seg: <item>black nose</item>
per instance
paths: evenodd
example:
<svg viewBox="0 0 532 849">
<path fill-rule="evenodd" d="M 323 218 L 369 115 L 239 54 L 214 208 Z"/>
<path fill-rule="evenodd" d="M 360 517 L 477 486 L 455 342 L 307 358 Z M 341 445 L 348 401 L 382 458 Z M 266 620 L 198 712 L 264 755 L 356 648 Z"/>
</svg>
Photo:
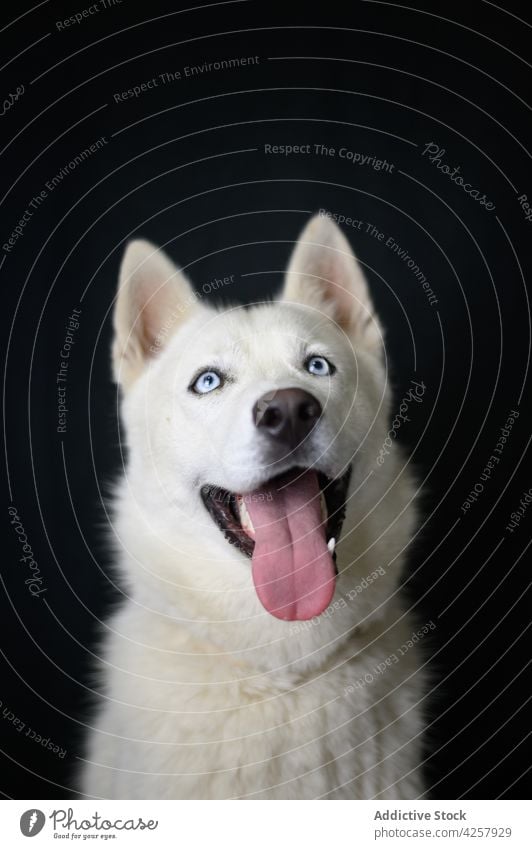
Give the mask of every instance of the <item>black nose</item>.
<svg viewBox="0 0 532 849">
<path fill-rule="evenodd" d="M 274 439 L 287 445 L 292 449 L 298 446 L 305 438 L 315 425 L 321 415 L 322 409 L 318 400 L 308 392 L 298 388 L 288 388 L 270 392 L 261 397 L 256 403 L 253 409 L 254 422 L 257 427 Z"/>
</svg>

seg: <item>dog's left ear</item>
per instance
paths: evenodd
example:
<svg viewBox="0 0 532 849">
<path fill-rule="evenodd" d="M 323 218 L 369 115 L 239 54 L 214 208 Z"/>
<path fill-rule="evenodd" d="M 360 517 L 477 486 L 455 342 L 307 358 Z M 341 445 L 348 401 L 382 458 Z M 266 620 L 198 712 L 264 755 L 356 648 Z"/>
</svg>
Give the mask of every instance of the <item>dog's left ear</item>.
<svg viewBox="0 0 532 849">
<path fill-rule="evenodd" d="M 318 214 L 311 219 L 302 232 L 294 248 L 287 271 L 282 296 L 283 301 L 295 302 L 309 306 L 331 317 L 353 340 L 357 345 L 363 346 L 377 355 L 381 355 L 383 347 L 382 329 L 374 310 L 365 278 L 346 238 L 331 218 Z"/>
</svg>

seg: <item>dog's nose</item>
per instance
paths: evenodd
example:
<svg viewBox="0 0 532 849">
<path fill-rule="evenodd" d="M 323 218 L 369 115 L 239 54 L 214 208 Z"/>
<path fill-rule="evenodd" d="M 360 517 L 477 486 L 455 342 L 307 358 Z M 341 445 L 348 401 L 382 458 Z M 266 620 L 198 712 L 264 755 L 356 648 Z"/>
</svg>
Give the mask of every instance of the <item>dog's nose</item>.
<svg viewBox="0 0 532 849">
<path fill-rule="evenodd" d="M 254 406 L 253 411 L 254 422 L 257 428 L 274 439 L 287 445 L 292 449 L 301 443 L 313 428 L 320 417 L 322 409 L 318 400 L 308 392 L 298 388 L 288 388 L 270 392 L 261 397 Z"/>
</svg>

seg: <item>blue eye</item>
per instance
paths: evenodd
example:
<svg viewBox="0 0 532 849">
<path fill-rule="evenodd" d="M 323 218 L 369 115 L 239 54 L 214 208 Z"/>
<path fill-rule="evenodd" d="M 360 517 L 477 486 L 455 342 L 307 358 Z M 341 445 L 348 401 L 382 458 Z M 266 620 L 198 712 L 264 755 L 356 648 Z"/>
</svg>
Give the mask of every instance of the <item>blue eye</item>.
<svg viewBox="0 0 532 849">
<path fill-rule="evenodd" d="M 323 376 L 332 375 L 334 372 L 334 367 L 325 357 L 317 356 L 312 356 L 306 361 L 305 366 L 309 373 L 318 376 Z"/>
<path fill-rule="evenodd" d="M 192 384 L 191 389 L 198 394 L 206 394 L 218 388 L 222 385 L 222 378 L 218 373 L 212 370 L 204 372 L 198 376 L 194 383 Z"/>
</svg>

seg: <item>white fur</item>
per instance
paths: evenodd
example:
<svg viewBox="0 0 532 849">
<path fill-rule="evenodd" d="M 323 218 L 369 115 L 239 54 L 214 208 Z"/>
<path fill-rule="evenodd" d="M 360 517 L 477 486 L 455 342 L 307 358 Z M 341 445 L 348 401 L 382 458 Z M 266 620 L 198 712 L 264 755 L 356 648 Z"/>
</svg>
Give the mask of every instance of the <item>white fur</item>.
<svg viewBox="0 0 532 849">
<path fill-rule="evenodd" d="M 105 626 L 101 666 L 105 684 L 88 743 L 80 787 L 85 795 L 106 798 L 414 798 L 422 792 L 419 764 L 421 718 L 417 703 L 421 697 L 420 658 L 415 647 L 399 657 L 398 649 L 416 630 L 397 591 L 403 559 L 415 524 L 411 475 L 396 445 L 381 466 L 375 462 L 388 431 L 389 403 L 381 333 L 362 275 L 344 237 L 329 219 L 316 216 L 307 226 L 294 251 L 281 300 L 264 306 L 213 311 L 194 297 L 188 283 L 163 254 L 144 241 L 131 243 L 123 260 L 115 320 L 114 371 L 123 388 L 122 412 L 129 454 L 127 470 L 116 492 L 114 529 L 118 563 L 125 580 L 127 599 Z M 269 390 L 294 386 L 306 389 L 319 399 L 325 413 L 300 454 L 300 466 L 316 462 L 333 477 L 353 463 L 348 510 L 337 552 L 339 573 L 334 601 L 327 613 L 308 623 L 277 620 L 263 609 L 253 586 L 249 559 L 229 544 L 204 507 L 198 491 L 206 482 L 244 493 L 294 464 L 290 459 L 267 466 L 263 444 L 250 415 L 254 402 Z M 231 374 L 233 381 L 209 395 L 197 396 L 187 387 L 202 366 L 215 366 Z M 337 365 L 332 379 L 309 375 L 301 366 L 308 353 L 324 354 Z M 383 573 L 357 595 L 351 590 L 380 566 Z M 386 672 L 374 672 L 388 658 Z"/>
</svg>

